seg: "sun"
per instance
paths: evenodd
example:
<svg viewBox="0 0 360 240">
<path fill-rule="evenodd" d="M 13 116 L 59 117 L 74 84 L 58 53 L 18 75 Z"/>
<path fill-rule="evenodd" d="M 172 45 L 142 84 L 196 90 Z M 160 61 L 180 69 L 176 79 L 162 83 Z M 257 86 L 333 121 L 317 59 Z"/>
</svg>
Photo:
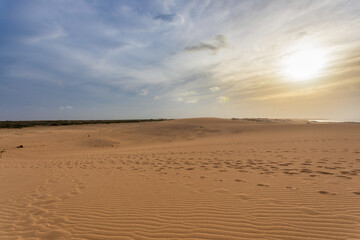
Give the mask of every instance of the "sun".
<svg viewBox="0 0 360 240">
<path fill-rule="evenodd" d="M 306 50 L 299 50 L 288 56 L 283 59 L 282 64 L 284 74 L 288 77 L 295 81 L 302 81 L 312 79 L 316 77 L 320 74 L 326 63 L 326 52 L 321 49 L 308 49 Z"/>
</svg>

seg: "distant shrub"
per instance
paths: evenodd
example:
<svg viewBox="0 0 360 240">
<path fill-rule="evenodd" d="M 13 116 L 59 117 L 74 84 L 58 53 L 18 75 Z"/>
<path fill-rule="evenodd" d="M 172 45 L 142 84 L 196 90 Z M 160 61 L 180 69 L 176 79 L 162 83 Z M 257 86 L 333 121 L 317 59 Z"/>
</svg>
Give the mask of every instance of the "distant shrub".
<svg viewBox="0 0 360 240">
<path fill-rule="evenodd" d="M 101 124 L 122 123 L 136 123 L 145 122 L 160 121 L 171 120 L 169 119 L 132 119 L 128 120 L 64 120 L 42 121 L 0 121 L 0 128 L 21 128 L 25 127 L 42 126 L 54 126 L 73 125 L 94 124 Z"/>
</svg>

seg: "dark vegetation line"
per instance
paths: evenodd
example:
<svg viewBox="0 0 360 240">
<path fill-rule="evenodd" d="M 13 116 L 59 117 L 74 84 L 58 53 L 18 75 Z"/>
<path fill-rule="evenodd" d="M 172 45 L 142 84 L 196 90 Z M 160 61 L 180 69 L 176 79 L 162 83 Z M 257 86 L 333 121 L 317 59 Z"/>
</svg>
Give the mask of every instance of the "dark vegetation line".
<svg viewBox="0 0 360 240">
<path fill-rule="evenodd" d="M 122 123 L 136 123 L 145 122 L 162 121 L 171 120 L 169 119 L 132 119 L 128 120 L 52 120 L 30 121 L 0 121 L 0 128 L 21 128 L 25 127 L 44 126 L 53 126 L 74 125 L 95 124 L 101 124 Z"/>
</svg>

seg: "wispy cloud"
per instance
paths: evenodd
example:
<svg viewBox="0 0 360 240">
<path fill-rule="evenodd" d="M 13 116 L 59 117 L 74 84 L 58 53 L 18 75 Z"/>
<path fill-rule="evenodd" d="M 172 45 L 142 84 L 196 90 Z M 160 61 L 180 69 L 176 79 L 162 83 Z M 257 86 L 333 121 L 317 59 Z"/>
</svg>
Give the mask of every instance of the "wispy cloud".
<svg viewBox="0 0 360 240">
<path fill-rule="evenodd" d="M 161 20 L 170 22 L 173 21 L 173 20 L 176 16 L 176 14 L 160 14 L 155 17 L 153 18 L 156 19 L 161 19 Z"/>
<path fill-rule="evenodd" d="M 226 37 L 223 35 L 216 35 L 211 41 L 207 42 L 200 42 L 199 44 L 185 47 L 185 51 L 195 51 L 208 50 L 215 51 L 220 49 L 226 47 Z"/>
<path fill-rule="evenodd" d="M 198 99 L 191 98 L 191 99 L 186 100 L 185 103 L 189 104 L 193 104 L 198 102 Z"/>
<path fill-rule="evenodd" d="M 212 93 L 219 91 L 220 89 L 220 88 L 216 86 L 214 87 L 209 88 L 210 92 L 214 92 Z"/>
<path fill-rule="evenodd" d="M 43 32 L 36 35 L 31 36 L 25 40 L 30 44 L 34 44 L 46 41 L 55 40 L 59 38 L 67 36 L 64 30 L 61 26 L 57 24 L 52 24 L 54 25 L 48 25 Z"/>
<path fill-rule="evenodd" d="M 225 103 L 229 102 L 229 97 L 223 96 L 219 96 L 218 98 L 217 96 L 217 101 L 220 103 Z"/>
<path fill-rule="evenodd" d="M 180 24 L 184 24 L 185 20 L 185 18 L 182 14 L 178 13 L 171 13 L 169 14 L 160 14 L 155 16 L 154 19 L 156 20 L 160 20 L 169 23 Z"/>
<path fill-rule="evenodd" d="M 60 106 L 59 109 L 62 110 L 69 110 L 73 109 L 73 107 L 68 105 L 69 106 Z"/>
<path fill-rule="evenodd" d="M 149 92 L 147 89 L 140 89 L 142 90 L 137 91 L 138 95 L 141 96 L 147 96 Z"/>
</svg>

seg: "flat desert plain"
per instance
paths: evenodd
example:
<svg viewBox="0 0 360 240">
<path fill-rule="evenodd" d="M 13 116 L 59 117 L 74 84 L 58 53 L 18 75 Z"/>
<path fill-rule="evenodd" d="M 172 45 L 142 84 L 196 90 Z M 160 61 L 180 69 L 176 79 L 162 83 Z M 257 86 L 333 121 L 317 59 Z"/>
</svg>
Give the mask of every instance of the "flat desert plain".
<svg viewBox="0 0 360 240">
<path fill-rule="evenodd" d="M 342 123 L 309 123 L 298 121 L 275 121 L 263 122 L 209 118 L 198 118 L 157 122 L 26 128 L 25 129 L 0 129 L 0 148 L 5 149 L 0 160 L 0 239 L 171 239 L 317 239 L 360 239 L 360 124 Z M 15 148 L 21 144 L 24 148 Z"/>
</svg>

